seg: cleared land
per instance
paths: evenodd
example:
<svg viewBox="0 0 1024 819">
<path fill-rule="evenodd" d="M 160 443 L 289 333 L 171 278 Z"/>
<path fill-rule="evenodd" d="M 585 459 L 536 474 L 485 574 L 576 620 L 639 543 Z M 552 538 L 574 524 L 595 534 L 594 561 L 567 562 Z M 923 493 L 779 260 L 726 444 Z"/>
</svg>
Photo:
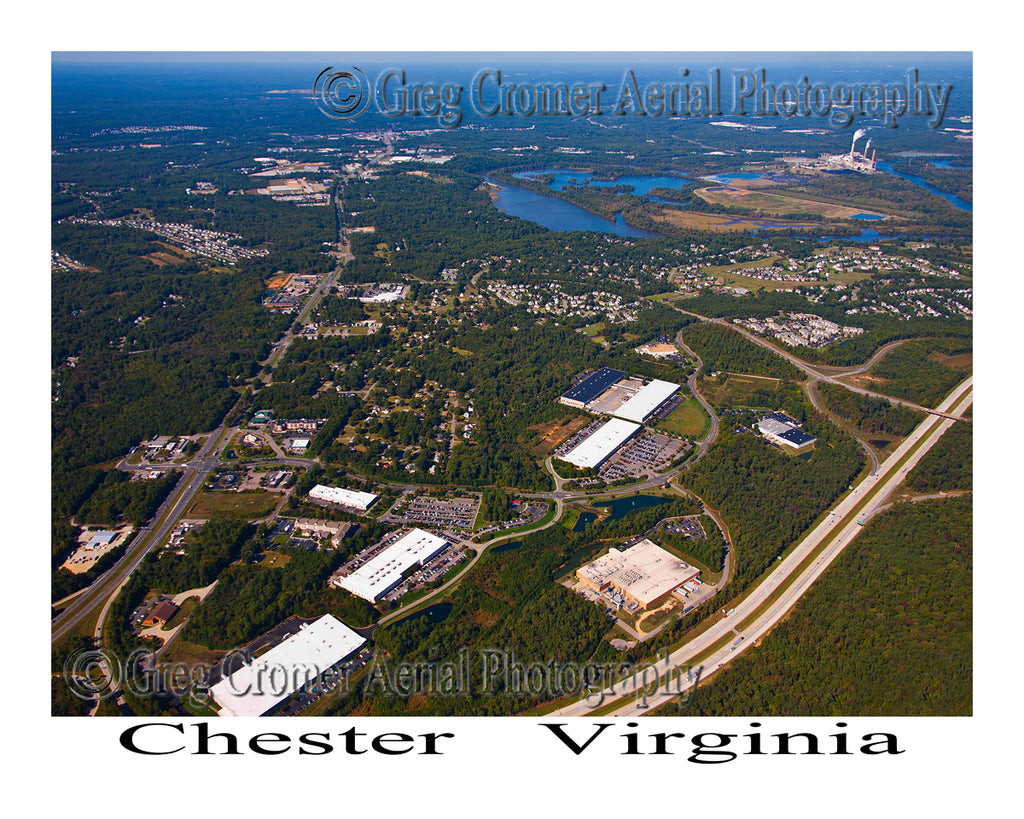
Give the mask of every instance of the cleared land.
<svg viewBox="0 0 1024 819">
<path fill-rule="evenodd" d="M 282 274 L 278 275 L 275 275 L 271 277 L 267 284 L 267 288 L 270 290 L 278 290 L 284 287 L 291 278 L 291 274 Z"/>
<path fill-rule="evenodd" d="M 259 565 L 268 568 L 281 568 L 291 560 L 291 556 L 289 555 L 274 551 L 267 551 L 263 553 L 263 557 Z"/>
<path fill-rule="evenodd" d="M 699 402 L 694 398 L 690 398 L 681 405 L 666 419 L 657 423 L 657 428 L 669 433 L 685 437 L 697 438 L 703 435 L 709 420 Z"/>
<path fill-rule="evenodd" d="M 215 492 L 200 492 L 183 517 L 191 519 L 206 520 L 213 516 L 223 516 L 248 520 L 264 517 L 272 511 L 281 498 L 280 494 L 274 494 L 261 490 L 242 492 L 219 491 Z"/>
<path fill-rule="evenodd" d="M 584 427 L 592 419 L 582 416 L 573 416 L 567 419 L 532 426 L 527 428 L 538 433 L 530 447 L 531 454 L 535 457 L 548 457 L 559 444 Z"/>
<path fill-rule="evenodd" d="M 716 377 L 701 379 L 700 390 L 713 406 L 761 406 L 754 396 L 760 391 L 775 391 L 781 379 L 764 376 L 742 375 L 730 373 L 722 373 Z"/>
<path fill-rule="evenodd" d="M 848 219 L 858 214 L 867 213 L 879 216 L 883 214 L 838 204 L 813 200 L 782 194 L 748 190 L 729 187 L 717 186 L 710 188 L 699 189 L 694 193 L 713 205 L 745 208 L 757 211 L 766 215 L 787 217 L 802 214 L 818 214 L 829 219 L 843 218 Z"/>
<path fill-rule="evenodd" d="M 760 229 L 762 219 L 755 217 L 746 217 L 734 215 L 719 215 L 683 210 L 664 210 L 660 212 L 650 212 L 651 216 L 654 220 L 667 223 L 672 226 L 686 229 L 707 230 L 749 230 Z M 792 221 L 786 221 L 785 227 L 802 228 L 821 227 L 818 223 Z"/>
</svg>

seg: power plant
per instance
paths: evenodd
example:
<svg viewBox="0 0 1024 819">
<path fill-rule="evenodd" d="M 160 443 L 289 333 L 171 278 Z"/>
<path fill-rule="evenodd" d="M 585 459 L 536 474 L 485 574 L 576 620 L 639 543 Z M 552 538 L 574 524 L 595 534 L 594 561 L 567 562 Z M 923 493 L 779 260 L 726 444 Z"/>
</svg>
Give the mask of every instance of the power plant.
<svg viewBox="0 0 1024 819">
<path fill-rule="evenodd" d="M 856 143 L 868 133 L 865 129 L 858 129 L 853 136 L 849 152 L 836 155 L 822 155 L 814 159 L 799 157 L 788 157 L 783 160 L 795 170 L 803 169 L 831 171 L 844 170 L 851 170 L 864 173 L 875 173 L 877 148 L 871 149 L 871 137 L 867 139 L 862 152 L 856 153 Z"/>
</svg>

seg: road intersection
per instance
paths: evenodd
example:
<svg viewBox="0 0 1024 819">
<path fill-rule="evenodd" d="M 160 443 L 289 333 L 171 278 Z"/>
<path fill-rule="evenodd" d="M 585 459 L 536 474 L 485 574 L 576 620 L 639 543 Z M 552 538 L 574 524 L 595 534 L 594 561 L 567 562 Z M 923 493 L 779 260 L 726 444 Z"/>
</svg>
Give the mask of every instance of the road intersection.
<svg viewBox="0 0 1024 819">
<path fill-rule="evenodd" d="M 955 388 L 939 406 L 941 413 L 928 415 L 875 472 L 866 476 L 843 497 L 820 523 L 808 533 L 765 579 L 724 618 L 668 656 L 665 666 L 672 669 L 701 666 L 713 672 L 743 651 L 748 650 L 783 617 L 836 557 L 862 530 L 865 523 L 881 509 L 909 472 L 973 402 L 973 376 Z M 653 674 L 645 678 L 634 675 L 602 692 L 602 703 L 621 699 L 623 704 L 610 715 L 633 715 L 647 712 L 667 703 L 680 693 L 679 689 L 654 691 Z M 582 716 L 596 709 L 596 693 L 586 699 L 550 712 L 548 716 Z M 807 561 L 823 543 L 824 548 L 808 566 Z M 682 686 L 683 693 L 694 684 L 690 682 Z M 743 641 L 732 639 L 740 632 Z"/>
</svg>

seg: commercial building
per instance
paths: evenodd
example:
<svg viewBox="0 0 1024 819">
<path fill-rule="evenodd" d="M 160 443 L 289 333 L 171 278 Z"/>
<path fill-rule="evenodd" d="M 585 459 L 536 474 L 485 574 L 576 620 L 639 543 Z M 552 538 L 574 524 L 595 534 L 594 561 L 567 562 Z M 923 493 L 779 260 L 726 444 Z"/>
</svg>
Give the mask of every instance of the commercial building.
<svg viewBox="0 0 1024 819">
<path fill-rule="evenodd" d="M 618 597 L 647 609 L 660 603 L 675 589 L 695 579 L 701 572 L 646 538 L 625 550 L 611 549 L 607 554 L 579 568 L 576 574 L 579 580 L 594 591 L 609 593 L 613 599 Z"/>
<path fill-rule="evenodd" d="M 448 547 L 449 541 L 419 529 L 414 529 L 347 576 L 336 577 L 332 583 L 372 603 L 376 602 L 401 582 L 406 572 L 413 567 L 424 565 Z"/>
<path fill-rule="evenodd" d="M 223 679 L 209 690 L 220 709 L 220 715 L 245 717 L 262 716 L 275 708 L 292 694 L 308 685 L 324 673 L 360 649 L 367 642 L 364 638 L 331 615 L 327 614 L 312 623 L 306 624 L 301 630 L 266 653 Z"/>
<path fill-rule="evenodd" d="M 168 601 L 161 601 L 154 606 L 141 622 L 143 626 L 148 627 L 160 624 L 165 624 L 178 612 L 178 606 Z"/>
<path fill-rule="evenodd" d="M 673 344 L 653 342 L 636 348 L 636 351 L 642 354 L 646 354 L 656 358 L 681 357 L 679 349 Z"/>
<path fill-rule="evenodd" d="M 85 549 L 97 549 L 105 546 L 109 546 L 117 537 L 117 532 L 108 530 L 103 530 L 95 533 L 86 545 Z"/>
<path fill-rule="evenodd" d="M 350 522 L 300 518 L 294 521 L 294 530 L 309 536 L 331 536 L 332 544 L 336 546 L 358 525 Z"/>
<path fill-rule="evenodd" d="M 640 379 L 627 377 L 623 371 L 603 368 L 582 381 L 559 398 L 559 403 L 603 415 L 609 415 L 642 424 L 679 389 L 680 385 L 656 379 L 645 385 Z"/>
<path fill-rule="evenodd" d="M 366 511 L 376 500 L 379 496 L 373 493 L 363 492 L 343 488 L 333 487 L 318 484 L 310 490 L 308 497 L 313 500 L 334 504 L 362 511 Z"/>
<path fill-rule="evenodd" d="M 626 374 L 621 371 L 608 368 L 602 368 L 585 379 L 561 396 L 559 403 L 581 409 L 585 409 L 587 405 L 606 391 L 614 384 L 623 379 Z"/>
<path fill-rule="evenodd" d="M 563 459 L 580 468 L 599 467 L 642 428 L 639 424 L 616 418 L 612 418 L 565 455 Z"/>
<path fill-rule="evenodd" d="M 616 417 L 642 424 L 667 400 L 679 390 L 680 384 L 655 379 L 643 387 L 627 400 L 613 413 Z"/>
<path fill-rule="evenodd" d="M 796 421 L 781 413 L 773 413 L 760 420 L 757 425 L 758 429 L 766 439 L 777 445 L 787 446 L 795 452 L 800 453 L 810 450 L 817 439 L 801 429 Z"/>
</svg>

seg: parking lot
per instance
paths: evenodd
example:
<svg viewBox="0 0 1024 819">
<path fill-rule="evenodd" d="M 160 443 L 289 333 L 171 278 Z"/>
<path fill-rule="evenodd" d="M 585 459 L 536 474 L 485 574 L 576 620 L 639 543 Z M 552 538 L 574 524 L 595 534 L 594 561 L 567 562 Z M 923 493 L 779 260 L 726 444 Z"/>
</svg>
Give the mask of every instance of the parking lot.
<svg viewBox="0 0 1024 819">
<path fill-rule="evenodd" d="M 480 499 L 476 497 L 441 499 L 427 496 L 413 498 L 408 504 L 404 513 L 395 519 L 405 522 L 416 522 L 439 528 L 450 528 L 471 529 L 475 521 Z"/>
<path fill-rule="evenodd" d="M 608 419 L 598 418 L 585 426 L 564 441 L 554 450 L 553 455 L 556 457 L 560 457 L 566 454 L 588 437 L 596 430 L 605 424 Z"/>
<path fill-rule="evenodd" d="M 689 444 L 674 438 L 645 430 L 635 438 L 623 446 L 602 468 L 600 475 L 603 480 L 611 481 L 624 477 L 638 477 L 642 474 L 664 470 L 683 453 Z"/>
</svg>

